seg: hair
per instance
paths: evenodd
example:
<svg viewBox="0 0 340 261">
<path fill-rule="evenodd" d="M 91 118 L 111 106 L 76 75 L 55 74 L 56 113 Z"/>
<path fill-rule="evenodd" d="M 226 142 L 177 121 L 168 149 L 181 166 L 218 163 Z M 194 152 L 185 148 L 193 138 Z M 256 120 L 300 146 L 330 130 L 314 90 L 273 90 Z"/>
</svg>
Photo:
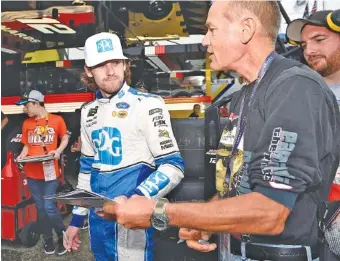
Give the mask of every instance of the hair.
<svg viewBox="0 0 340 261">
<path fill-rule="evenodd" d="M 196 106 L 197 108 L 197 105 L 200 109 L 201 106 L 199 104 L 195 104 L 193 107 L 194 110 Z"/>
<path fill-rule="evenodd" d="M 264 35 L 271 39 L 272 43 L 275 45 L 280 27 L 281 23 L 281 15 L 279 6 L 276 1 L 260 0 L 256 1 L 248 0 L 241 0 L 239 1 L 232 1 L 228 2 L 228 9 L 232 10 L 232 12 L 224 12 L 224 16 L 229 20 L 233 22 L 234 21 L 241 16 L 242 12 L 246 10 L 254 14 L 259 20 L 262 26 Z"/>
<path fill-rule="evenodd" d="M 89 89 L 93 91 L 97 90 L 99 88 L 95 81 L 93 77 L 88 77 L 85 71 L 81 75 L 80 79 L 82 83 L 83 84 Z M 126 68 L 124 74 L 124 79 L 127 84 L 130 85 L 131 81 L 131 68 L 130 70 L 131 65 L 130 60 L 123 60 L 124 64 L 125 62 Z"/>
</svg>

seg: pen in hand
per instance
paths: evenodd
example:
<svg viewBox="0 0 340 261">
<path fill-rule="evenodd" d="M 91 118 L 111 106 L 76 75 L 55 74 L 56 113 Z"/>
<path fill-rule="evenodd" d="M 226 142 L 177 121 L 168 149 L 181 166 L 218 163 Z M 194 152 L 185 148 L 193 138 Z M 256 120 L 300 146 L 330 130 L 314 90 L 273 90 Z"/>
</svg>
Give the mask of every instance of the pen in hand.
<svg viewBox="0 0 340 261">
<path fill-rule="evenodd" d="M 197 243 L 201 244 L 206 245 L 210 244 L 208 241 L 201 239 L 197 241 L 199 242 Z M 184 242 L 186 241 L 181 239 L 176 243 L 179 244 Z"/>
</svg>

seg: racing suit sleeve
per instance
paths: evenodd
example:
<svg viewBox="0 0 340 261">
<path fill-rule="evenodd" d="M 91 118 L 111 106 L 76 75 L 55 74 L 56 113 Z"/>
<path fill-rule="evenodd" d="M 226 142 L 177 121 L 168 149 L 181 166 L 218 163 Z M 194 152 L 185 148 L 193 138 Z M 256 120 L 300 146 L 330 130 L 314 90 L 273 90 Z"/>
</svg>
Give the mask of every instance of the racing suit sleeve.
<svg viewBox="0 0 340 261">
<path fill-rule="evenodd" d="M 178 146 L 173 133 L 170 120 L 170 115 L 162 98 L 158 97 L 152 97 L 145 100 L 141 114 L 143 114 L 142 119 L 142 132 L 148 144 L 148 146 L 155 160 L 156 170 L 136 187 L 137 188 L 129 192 L 126 196 L 128 197 L 134 194 L 144 195 L 149 198 L 156 199 L 163 197 L 178 185 L 184 176 L 184 162 L 179 151 Z"/>
<path fill-rule="evenodd" d="M 254 191 L 262 194 L 283 205 L 292 210 L 295 204 L 298 194 L 304 192 L 308 187 L 321 183 L 323 172 L 319 159 L 331 152 L 333 133 L 331 125 L 332 117 L 326 98 L 324 91 L 318 82 L 312 79 L 302 76 L 296 76 L 276 81 L 276 86 L 269 90 L 266 96 L 263 111 L 263 116 L 265 120 L 254 151 L 253 158 L 250 164 L 250 178 Z"/>
<path fill-rule="evenodd" d="M 91 191 L 90 179 L 91 175 L 92 164 L 94 159 L 95 152 L 92 146 L 91 140 L 86 130 L 85 121 L 85 116 L 83 117 L 84 110 L 82 110 L 81 124 L 81 128 L 80 132 L 81 136 L 81 145 L 80 168 L 80 172 L 79 172 L 77 188 L 86 190 Z M 72 211 L 73 215 L 70 225 L 73 226 L 79 227 L 83 226 L 84 221 L 89 211 L 88 209 L 81 207 L 75 206 Z"/>
</svg>

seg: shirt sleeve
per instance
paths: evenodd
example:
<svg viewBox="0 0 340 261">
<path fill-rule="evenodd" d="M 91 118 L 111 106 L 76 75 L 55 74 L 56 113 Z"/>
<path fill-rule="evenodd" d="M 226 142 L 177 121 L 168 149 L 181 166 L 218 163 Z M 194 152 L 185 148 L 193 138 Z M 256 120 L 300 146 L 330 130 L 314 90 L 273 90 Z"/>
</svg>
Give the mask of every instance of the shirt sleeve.
<svg viewBox="0 0 340 261">
<path fill-rule="evenodd" d="M 26 119 L 23 123 L 22 128 L 22 132 L 21 143 L 25 145 L 28 145 L 28 131 L 27 127 L 27 123 Z"/>
<path fill-rule="evenodd" d="M 81 145 L 80 168 L 80 172 L 78 176 L 78 181 L 77 188 L 86 190 L 91 191 L 90 179 L 91 175 L 92 165 L 94 158 L 95 152 L 92 146 L 92 143 L 87 131 L 86 132 L 85 116 L 83 115 L 86 112 L 83 108 L 81 119 Z M 85 208 L 75 206 L 72 211 L 73 215 L 70 225 L 72 226 L 81 227 L 87 214 L 88 214 L 89 210 Z"/>
<path fill-rule="evenodd" d="M 331 151 L 332 131 L 330 123 L 330 111 L 327 106 L 325 95 L 319 83 L 313 80 L 303 76 L 296 76 L 276 82 L 277 86 L 268 90 L 265 99 L 264 110 L 264 125 L 260 134 L 253 156 L 253 160 L 250 164 L 250 177 L 255 192 L 258 192 L 292 209 L 295 203 L 298 194 L 305 191 L 307 187 L 317 184 L 321 181 L 322 177 L 319 159 Z"/>
<path fill-rule="evenodd" d="M 59 120 L 58 129 L 58 135 L 59 137 L 63 137 L 66 133 L 67 135 L 67 129 L 64 119 L 60 116 Z"/>
<path fill-rule="evenodd" d="M 142 132 L 146 139 L 149 148 L 154 158 L 156 167 L 157 169 L 148 177 L 135 189 L 131 191 L 126 196 L 130 196 L 133 194 L 143 195 L 149 198 L 156 199 L 163 197 L 178 185 L 184 176 L 184 162 L 179 151 L 178 146 L 171 127 L 170 115 L 163 100 L 159 97 L 153 97 L 145 100 L 141 114 L 143 118 L 142 128 Z"/>
</svg>

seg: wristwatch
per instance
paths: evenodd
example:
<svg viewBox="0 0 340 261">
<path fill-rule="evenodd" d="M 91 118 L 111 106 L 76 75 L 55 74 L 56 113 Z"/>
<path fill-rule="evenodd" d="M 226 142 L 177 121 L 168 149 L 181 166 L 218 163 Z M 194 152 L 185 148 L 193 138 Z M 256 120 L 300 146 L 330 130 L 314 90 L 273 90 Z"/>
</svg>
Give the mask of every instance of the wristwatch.
<svg viewBox="0 0 340 261">
<path fill-rule="evenodd" d="M 156 203 L 156 204 L 155 208 L 151 217 L 151 226 L 160 231 L 162 231 L 166 230 L 169 226 L 169 224 L 170 222 L 165 210 L 165 206 L 169 201 L 169 200 L 165 198 L 160 198 Z"/>
</svg>

